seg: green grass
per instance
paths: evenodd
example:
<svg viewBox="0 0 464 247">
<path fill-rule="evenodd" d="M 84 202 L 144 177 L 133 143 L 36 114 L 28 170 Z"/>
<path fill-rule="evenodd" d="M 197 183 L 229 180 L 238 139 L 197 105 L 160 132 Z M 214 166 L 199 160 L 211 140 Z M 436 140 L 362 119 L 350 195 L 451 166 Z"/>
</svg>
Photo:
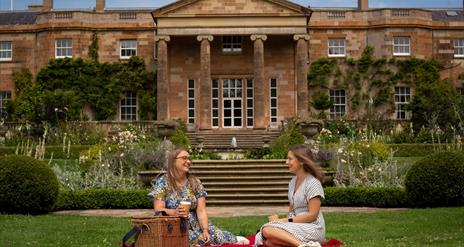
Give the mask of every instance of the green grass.
<svg viewBox="0 0 464 247">
<path fill-rule="evenodd" d="M 445 246 L 464 246 L 464 207 L 459 208 L 414 209 L 402 211 L 369 213 L 330 213 L 325 214 L 328 239 L 335 238 L 344 242 L 346 247 L 353 246 L 359 247 L 364 246 Z M 37 216 L 0 215 L 0 246 L 8 247 L 13 246 L 114 246 L 130 228 L 130 220 L 126 218 L 59 216 L 51 215 Z M 267 218 L 266 217 L 255 217 L 212 218 L 213 222 L 222 228 L 241 235 L 249 235 L 255 232 Z"/>
</svg>

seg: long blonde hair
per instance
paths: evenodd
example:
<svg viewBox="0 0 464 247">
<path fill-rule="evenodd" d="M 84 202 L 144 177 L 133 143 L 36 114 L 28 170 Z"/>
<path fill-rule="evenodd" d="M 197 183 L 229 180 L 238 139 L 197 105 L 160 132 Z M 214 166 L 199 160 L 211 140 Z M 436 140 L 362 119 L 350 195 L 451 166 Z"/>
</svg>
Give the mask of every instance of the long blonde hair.
<svg viewBox="0 0 464 247">
<path fill-rule="evenodd" d="M 308 145 L 300 144 L 290 147 L 289 149 L 295 156 L 299 162 L 301 162 L 305 171 L 309 173 L 320 181 L 323 182 L 324 176 L 319 165 L 315 162 L 315 159 L 311 150 Z"/>
<path fill-rule="evenodd" d="M 187 148 L 179 147 L 170 152 L 168 156 L 167 163 L 167 173 L 166 171 L 167 180 L 168 184 L 172 189 L 177 190 L 180 188 L 177 186 L 176 179 L 180 177 L 180 175 L 177 169 L 176 168 L 175 164 L 177 156 L 183 151 L 188 152 Z M 195 192 L 197 191 L 199 183 L 199 180 L 188 172 L 187 174 L 187 178 L 189 183 L 194 191 Z"/>
</svg>

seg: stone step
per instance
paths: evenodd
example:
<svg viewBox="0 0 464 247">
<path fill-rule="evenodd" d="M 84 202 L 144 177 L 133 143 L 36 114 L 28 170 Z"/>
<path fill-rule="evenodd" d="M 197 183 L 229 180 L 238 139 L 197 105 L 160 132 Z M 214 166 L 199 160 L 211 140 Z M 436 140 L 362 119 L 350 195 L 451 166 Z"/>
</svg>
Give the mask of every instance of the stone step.
<svg viewBox="0 0 464 247">
<path fill-rule="evenodd" d="M 255 205 L 259 206 L 266 205 L 287 205 L 289 204 L 288 199 L 263 199 L 259 198 L 251 199 L 237 200 L 239 199 L 227 200 L 218 200 L 211 198 L 207 198 L 207 205 L 214 206 L 214 205 L 221 206 L 231 205 L 235 206 L 242 205 Z"/>
<path fill-rule="evenodd" d="M 206 187 L 227 186 L 248 186 L 253 187 L 253 186 L 257 187 L 276 186 L 280 185 L 281 186 L 283 185 L 288 186 L 288 181 L 207 181 L 201 183 Z"/>
<path fill-rule="evenodd" d="M 249 193 L 260 192 L 280 192 L 285 191 L 283 192 L 287 193 L 288 187 L 274 187 L 270 188 L 262 187 L 251 187 L 249 188 L 208 188 L 208 191 L 207 189 L 208 194 L 212 193 L 227 192 L 233 193 L 234 192 L 246 193 L 251 192 Z"/>
<path fill-rule="evenodd" d="M 220 194 L 212 193 L 208 193 L 208 198 L 214 197 L 214 199 L 219 199 L 219 198 L 223 199 L 230 198 L 235 198 L 239 200 L 254 198 L 258 198 L 267 199 L 272 198 L 283 199 L 288 198 L 288 197 L 287 193 L 259 193 L 243 194 L 245 193 L 236 194 L 230 193 L 232 194 L 224 194 L 226 193 Z"/>
<path fill-rule="evenodd" d="M 199 178 L 202 182 L 209 181 L 213 181 L 211 180 L 217 181 L 232 180 L 236 181 L 240 180 L 245 181 L 249 180 L 260 181 L 265 179 L 266 180 L 273 180 L 273 181 L 277 180 L 281 180 L 290 181 L 291 177 L 290 175 L 288 176 L 245 176 L 247 177 L 242 176 L 238 176 L 218 177 L 199 177 Z"/>
</svg>

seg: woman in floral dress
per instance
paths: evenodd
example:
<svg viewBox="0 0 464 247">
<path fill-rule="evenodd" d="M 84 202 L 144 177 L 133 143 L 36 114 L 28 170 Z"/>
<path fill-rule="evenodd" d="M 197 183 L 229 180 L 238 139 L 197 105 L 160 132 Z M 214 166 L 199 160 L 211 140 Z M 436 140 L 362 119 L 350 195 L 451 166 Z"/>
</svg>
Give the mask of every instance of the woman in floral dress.
<svg viewBox="0 0 464 247">
<path fill-rule="evenodd" d="M 189 242 L 190 246 L 205 245 L 218 245 L 240 243 L 246 243 L 247 239 L 222 230 L 212 224 L 208 221 L 208 217 L 206 209 L 206 192 L 199 179 L 189 174 L 189 169 L 192 164 L 192 160 L 187 150 L 182 147 L 173 151 L 169 154 L 167 170 L 166 174 L 159 178 L 154 182 L 153 189 L 148 195 L 154 198 L 154 210 L 157 212 L 163 211 L 168 215 L 173 216 L 188 217 L 189 221 Z M 187 201 L 191 202 L 190 212 L 185 212 L 180 205 L 180 201 Z"/>
</svg>

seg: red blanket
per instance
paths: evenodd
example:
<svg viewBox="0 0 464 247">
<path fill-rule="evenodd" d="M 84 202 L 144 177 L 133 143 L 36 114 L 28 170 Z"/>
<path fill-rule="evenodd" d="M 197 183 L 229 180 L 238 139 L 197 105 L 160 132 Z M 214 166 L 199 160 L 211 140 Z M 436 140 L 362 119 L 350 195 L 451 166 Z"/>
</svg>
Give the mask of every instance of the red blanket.
<svg viewBox="0 0 464 247">
<path fill-rule="evenodd" d="M 255 234 L 252 235 L 246 238 L 251 242 L 249 243 L 251 244 L 247 245 L 229 244 L 220 246 L 221 247 L 252 247 L 254 243 L 255 239 Z M 338 247 L 343 245 L 343 243 L 335 239 L 330 239 L 330 240 L 322 244 L 322 247 Z"/>
</svg>

